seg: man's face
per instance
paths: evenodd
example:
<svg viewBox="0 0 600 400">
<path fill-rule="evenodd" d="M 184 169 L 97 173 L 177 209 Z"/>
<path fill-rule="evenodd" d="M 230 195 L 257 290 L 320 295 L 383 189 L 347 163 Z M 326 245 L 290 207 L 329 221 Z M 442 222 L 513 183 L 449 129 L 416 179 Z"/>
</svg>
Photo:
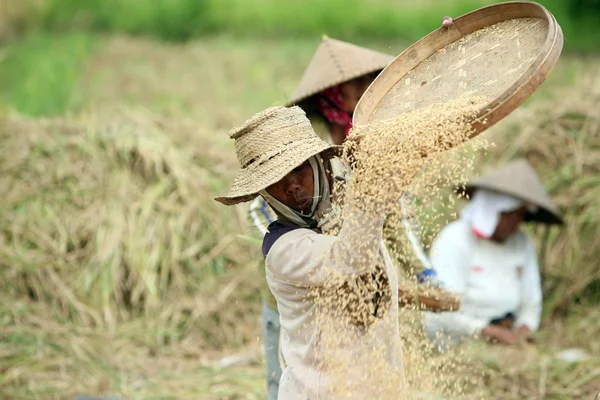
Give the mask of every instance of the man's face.
<svg viewBox="0 0 600 400">
<path fill-rule="evenodd" d="M 502 213 L 494 234 L 492 235 L 492 239 L 499 242 L 503 242 L 507 239 L 513 234 L 517 231 L 520 225 L 524 220 L 527 211 L 525 207 L 522 207 L 518 209 L 510 212 L 504 212 Z"/>
<path fill-rule="evenodd" d="M 340 84 L 340 91 L 342 95 L 345 110 L 350 113 L 353 113 L 360 99 L 366 90 L 375 78 L 375 75 L 372 74 L 365 76 Z"/>
<path fill-rule="evenodd" d="M 314 189 L 313 172 L 309 162 L 305 162 L 293 170 L 278 182 L 266 188 L 268 193 L 282 203 L 296 211 L 309 215 L 314 200 L 313 197 Z"/>
</svg>

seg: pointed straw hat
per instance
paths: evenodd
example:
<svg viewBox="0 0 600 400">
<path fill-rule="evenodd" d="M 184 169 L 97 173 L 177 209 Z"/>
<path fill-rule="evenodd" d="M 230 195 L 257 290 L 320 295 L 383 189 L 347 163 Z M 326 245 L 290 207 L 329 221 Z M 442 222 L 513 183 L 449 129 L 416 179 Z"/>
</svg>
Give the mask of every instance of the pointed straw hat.
<svg viewBox="0 0 600 400">
<path fill-rule="evenodd" d="M 506 194 L 518 198 L 531 204 L 539 209 L 535 212 L 527 212 L 526 221 L 536 221 L 549 224 L 564 224 L 558 210 L 549 197 L 544 188 L 535 171 L 525 159 L 518 159 L 496 169 L 474 181 L 467 184 L 465 192 L 470 198 L 477 189 L 486 189 Z"/>
<path fill-rule="evenodd" d="M 241 167 L 227 195 L 215 198 L 215 200 L 229 206 L 254 199 L 260 191 L 284 178 L 288 173 L 311 157 L 322 152 L 327 152 L 331 155 L 341 154 L 341 147 L 328 144 L 319 138 L 314 131 L 303 110 L 297 106 L 288 108 L 279 106 L 267 109 L 253 116 L 241 126 L 230 131 L 229 137 L 235 140 L 235 148 L 237 157 Z"/>
<path fill-rule="evenodd" d="M 312 58 L 288 104 L 295 105 L 326 89 L 362 76 L 382 70 L 395 58 L 389 55 L 341 41 L 324 37 Z"/>
</svg>

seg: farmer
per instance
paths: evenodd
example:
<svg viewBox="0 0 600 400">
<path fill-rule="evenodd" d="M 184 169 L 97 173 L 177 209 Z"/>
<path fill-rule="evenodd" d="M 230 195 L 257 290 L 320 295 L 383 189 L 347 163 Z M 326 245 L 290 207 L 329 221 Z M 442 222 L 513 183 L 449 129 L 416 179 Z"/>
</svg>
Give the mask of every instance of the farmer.
<svg viewBox="0 0 600 400">
<path fill-rule="evenodd" d="M 459 218 L 445 227 L 433 243 L 431 253 L 431 260 L 438 278 L 448 289 L 462 295 L 461 310 L 455 313 L 426 314 L 425 323 L 428 334 L 433 340 L 441 332 L 441 341 L 452 345 L 461 339 L 480 335 L 494 342 L 511 345 L 528 338 L 539 328 L 542 308 L 542 294 L 535 246 L 529 237 L 519 229 L 522 222 L 533 221 L 546 224 L 562 224 L 562 220 L 545 191 L 534 170 L 526 161 L 521 159 L 510 163 L 467 185 L 466 192 L 471 201 L 462 211 Z"/>
<path fill-rule="evenodd" d="M 215 199 L 226 205 L 232 205 L 262 197 L 276 214 L 276 221 L 270 224 L 261 246 L 266 265 L 266 278 L 280 313 L 282 354 L 286 364 L 281 379 L 278 393 L 280 399 L 331 398 L 327 394 L 334 377 L 323 368 L 323 361 L 329 362 L 324 331 L 316 320 L 318 313 L 315 291 L 327 288 L 328 272 L 340 275 L 349 286 L 359 286 L 360 279 L 373 279 L 367 289 L 366 303 L 347 301 L 360 312 L 348 313 L 346 320 L 339 320 L 336 335 L 343 336 L 345 332 L 353 332 L 358 336 L 351 336 L 347 347 L 342 350 L 345 356 L 352 358 L 379 347 L 378 360 L 384 365 L 383 372 L 366 371 L 358 365 L 345 373 L 344 380 L 353 386 L 351 398 L 377 398 L 378 390 L 384 390 L 383 384 L 374 386 L 363 378 L 376 379 L 385 372 L 402 374 L 398 322 L 398 286 L 396 273 L 381 238 L 386 210 L 369 208 L 369 195 L 347 198 L 343 222 L 332 205 L 332 183 L 344 179 L 342 164 L 333 154 L 339 149 L 318 138 L 301 108 L 273 107 L 254 116 L 229 134 L 234 139 L 237 156 L 242 167 L 227 196 Z M 381 183 L 386 193 L 397 193 L 391 181 Z M 341 228 L 336 236 L 322 234 L 334 224 Z M 395 385 L 395 390 L 404 390 L 401 378 Z M 357 392 L 365 389 L 369 395 Z"/>
<path fill-rule="evenodd" d="M 374 79 L 394 58 L 388 55 L 341 41 L 325 37 L 313 56 L 288 104 L 297 105 L 305 111 L 314 130 L 321 139 L 332 144 L 339 145 L 343 143 L 351 129 L 352 116 L 359 100 Z M 276 400 L 281 370 L 279 352 L 279 315 L 274 298 L 263 279 L 261 288 L 264 342 L 267 367 L 267 380 L 269 399 Z M 267 226 L 276 220 L 276 216 L 263 197 L 258 196 L 249 206 L 249 216 L 255 232 L 262 238 L 267 233 Z M 418 226 L 405 212 L 404 227 L 418 261 L 426 268 L 432 268 L 419 238 Z M 449 17 L 444 17 L 443 26 L 447 27 L 453 20 Z M 262 276 L 264 269 L 264 261 L 260 260 L 259 267 Z M 404 205 L 411 200 L 404 196 L 401 201 Z"/>
<path fill-rule="evenodd" d="M 314 130 L 322 140 L 337 145 L 343 144 L 351 127 L 352 115 L 360 98 L 377 75 L 393 60 L 392 56 L 330 38 L 324 38 L 314 55 L 288 105 L 297 105 L 305 111 Z M 263 278 L 261 293 L 262 297 L 263 327 L 267 372 L 267 379 L 269 399 L 273 400 L 277 399 L 278 384 L 281 373 L 279 353 L 279 315 L 275 300 Z M 250 221 L 261 238 L 267 233 L 267 226 L 277 219 L 264 197 L 259 196 L 250 204 L 249 211 Z M 406 227 L 410 239 L 415 245 L 415 252 L 422 262 L 426 262 L 426 255 L 416 233 L 416 223 Z M 259 267 L 264 276 L 264 261 L 260 260 Z"/>
<path fill-rule="evenodd" d="M 353 113 L 359 100 L 368 87 L 376 77 L 394 58 L 389 55 L 341 41 L 325 37 L 313 56 L 288 104 L 297 105 L 305 111 L 316 133 L 324 140 L 340 146 L 348 135 L 351 126 Z"/>
</svg>

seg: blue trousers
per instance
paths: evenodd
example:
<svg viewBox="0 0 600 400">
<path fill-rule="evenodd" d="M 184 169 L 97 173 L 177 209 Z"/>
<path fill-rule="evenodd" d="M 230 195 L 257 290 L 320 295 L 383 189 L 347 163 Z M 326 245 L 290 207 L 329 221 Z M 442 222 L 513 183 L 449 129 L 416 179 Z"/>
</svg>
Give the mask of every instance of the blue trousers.
<svg viewBox="0 0 600 400">
<path fill-rule="evenodd" d="M 278 396 L 279 384 L 282 372 L 279 360 L 279 346 L 280 330 L 279 313 L 263 303 L 262 307 L 263 331 L 264 339 L 265 355 L 267 370 L 267 400 L 277 400 Z"/>
</svg>

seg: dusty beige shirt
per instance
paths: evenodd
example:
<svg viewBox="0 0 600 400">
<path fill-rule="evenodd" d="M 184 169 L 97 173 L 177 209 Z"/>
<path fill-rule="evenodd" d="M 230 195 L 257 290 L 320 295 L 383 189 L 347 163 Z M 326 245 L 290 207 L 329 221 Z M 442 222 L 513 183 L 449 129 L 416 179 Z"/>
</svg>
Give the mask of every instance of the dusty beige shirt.
<svg viewBox="0 0 600 400">
<path fill-rule="evenodd" d="M 266 276 L 269 287 L 276 299 L 280 314 L 282 351 L 286 364 L 280 382 L 279 399 L 323 399 L 340 398 L 329 395 L 333 383 L 341 378 L 351 384 L 347 398 L 357 399 L 394 398 L 403 398 L 405 388 L 398 321 L 398 280 L 393 264 L 381 239 L 382 234 L 383 218 L 373 218 L 356 209 L 352 209 L 337 236 L 329 236 L 307 229 L 298 228 L 281 236 L 272 247 L 266 257 Z M 315 302 L 310 296 L 314 288 L 326 284 L 327 270 L 333 269 L 350 277 L 358 274 L 367 261 L 371 266 L 382 261 L 390 286 L 392 298 L 387 313 L 367 328 L 364 333 L 353 338 L 351 343 L 343 349 L 323 348 L 321 327 L 315 324 L 317 313 Z M 326 360 L 327 354 L 341 354 L 349 360 L 364 360 L 348 370 L 344 377 L 334 376 L 326 369 L 317 367 L 337 360 Z M 384 377 L 382 371 L 394 372 L 394 381 L 383 384 L 373 381 Z M 380 387 L 392 384 L 396 392 L 392 394 L 389 387 Z M 339 326 L 341 336 L 345 327 Z M 370 365 L 373 359 L 377 366 Z"/>
</svg>

